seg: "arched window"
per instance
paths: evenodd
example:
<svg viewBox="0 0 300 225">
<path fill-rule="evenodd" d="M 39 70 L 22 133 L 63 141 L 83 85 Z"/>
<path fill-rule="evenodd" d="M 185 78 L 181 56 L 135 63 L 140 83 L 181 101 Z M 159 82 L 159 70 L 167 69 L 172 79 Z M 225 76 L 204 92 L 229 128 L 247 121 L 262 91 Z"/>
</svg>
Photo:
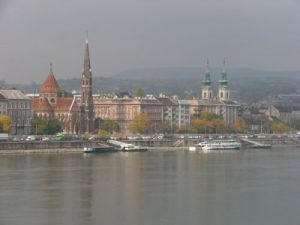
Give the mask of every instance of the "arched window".
<svg viewBox="0 0 300 225">
<path fill-rule="evenodd" d="M 55 103 L 55 99 L 53 98 L 51 98 L 50 101 L 50 103 L 53 103 L 51 104 Z"/>
</svg>

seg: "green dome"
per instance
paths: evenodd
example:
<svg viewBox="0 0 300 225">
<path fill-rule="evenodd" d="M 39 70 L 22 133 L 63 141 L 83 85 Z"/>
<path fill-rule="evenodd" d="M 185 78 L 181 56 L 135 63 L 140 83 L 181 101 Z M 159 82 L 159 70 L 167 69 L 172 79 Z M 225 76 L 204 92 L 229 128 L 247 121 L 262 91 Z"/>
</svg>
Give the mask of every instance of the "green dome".
<svg viewBox="0 0 300 225">
<path fill-rule="evenodd" d="M 203 84 L 206 86 L 210 86 L 211 84 L 210 72 L 207 70 L 205 74 L 205 80 L 204 78 Z"/>
<path fill-rule="evenodd" d="M 227 73 L 224 71 L 223 70 L 221 80 L 219 80 L 219 84 L 223 86 L 228 86 Z"/>
</svg>

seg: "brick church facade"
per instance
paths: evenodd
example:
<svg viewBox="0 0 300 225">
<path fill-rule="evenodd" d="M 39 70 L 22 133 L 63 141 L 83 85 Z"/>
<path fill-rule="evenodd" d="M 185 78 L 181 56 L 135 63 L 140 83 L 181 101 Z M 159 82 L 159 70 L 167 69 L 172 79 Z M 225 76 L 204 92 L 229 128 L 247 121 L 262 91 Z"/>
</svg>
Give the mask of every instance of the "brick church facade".
<svg viewBox="0 0 300 225">
<path fill-rule="evenodd" d="M 72 95 L 72 94 L 65 91 L 61 89 L 52 71 L 52 65 L 50 71 L 45 81 L 41 87 L 39 91 L 39 95 L 33 98 L 32 102 L 32 106 L 34 113 L 35 118 L 51 119 L 55 119 L 59 120 L 62 126 L 63 131 L 67 133 L 77 133 L 79 128 L 80 120 L 80 108 L 79 101 L 78 97 Z"/>
</svg>

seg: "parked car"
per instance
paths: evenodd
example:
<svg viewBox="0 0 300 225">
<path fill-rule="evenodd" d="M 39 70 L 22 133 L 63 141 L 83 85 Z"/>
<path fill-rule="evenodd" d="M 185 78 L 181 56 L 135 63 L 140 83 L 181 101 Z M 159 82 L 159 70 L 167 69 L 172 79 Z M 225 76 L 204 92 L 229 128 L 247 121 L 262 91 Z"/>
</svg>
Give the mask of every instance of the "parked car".
<svg viewBox="0 0 300 225">
<path fill-rule="evenodd" d="M 49 141 L 50 140 L 49 137 L 42 137 L 42 141 Z"/>
<path fill-rule="evenodd" d="M 32 135 L 28 136 L 27 136 L 25 140 L 28 141 L 35 141 L 36 139 L 36 137 Z"/>
</svg>

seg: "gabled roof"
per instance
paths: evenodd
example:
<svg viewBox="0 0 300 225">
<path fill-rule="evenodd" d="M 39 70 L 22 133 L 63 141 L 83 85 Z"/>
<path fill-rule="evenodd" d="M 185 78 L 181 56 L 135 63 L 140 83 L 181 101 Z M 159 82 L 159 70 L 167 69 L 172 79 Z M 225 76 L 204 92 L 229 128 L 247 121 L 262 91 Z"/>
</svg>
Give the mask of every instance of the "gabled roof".
<svg viewBox="0 0 300 225">
<path fill-rule="evenodd" d="M 51 105 L 49 104 L 48 99 L 43 97 L 38 97 L 40 98 L 34 98 L 32 101 L 32 109 L 36 111 L 52 111 L 53 109 Z"/>
<path fill-rule="evenodd" d="M 22 91 L 13 89 L 4 89 L 6 90 L 0 89 L 0 94 L 6 98 L 6 99 L 17 100 L 30 100 L 30 98 L 25 95 Z"/>
<path fill-rule="evenodd" d="M 40 97 L 32 100 L 32 106 L 33 110 L 38 111 L 69 111 L 73 101 L 73 98 L 70 97 L 60 98 L 57 99 L 57 104 L 55 105 L 51 105 L 46 97 Z"/>
<path fill-rule="evenodd" d="M 45 82 L 43 84 L 40 89 L 40 93 L 57 93 L 61 92 L 61 90 L 56 79 L 55 78 L 53 73 L 51 72 L 50 72 L 47 77 Z"/>
<path fill-rule="evenodd" d="M 69 111 L 70 108 L 72 104 L 73 100 L 73 98 L 67 97 L 66 98 L 62 97 L 63 98 L 58 98 L 57 100 L 57 104 L 54 106 L 54 110 L 65 111 Z"/>
</svg>

